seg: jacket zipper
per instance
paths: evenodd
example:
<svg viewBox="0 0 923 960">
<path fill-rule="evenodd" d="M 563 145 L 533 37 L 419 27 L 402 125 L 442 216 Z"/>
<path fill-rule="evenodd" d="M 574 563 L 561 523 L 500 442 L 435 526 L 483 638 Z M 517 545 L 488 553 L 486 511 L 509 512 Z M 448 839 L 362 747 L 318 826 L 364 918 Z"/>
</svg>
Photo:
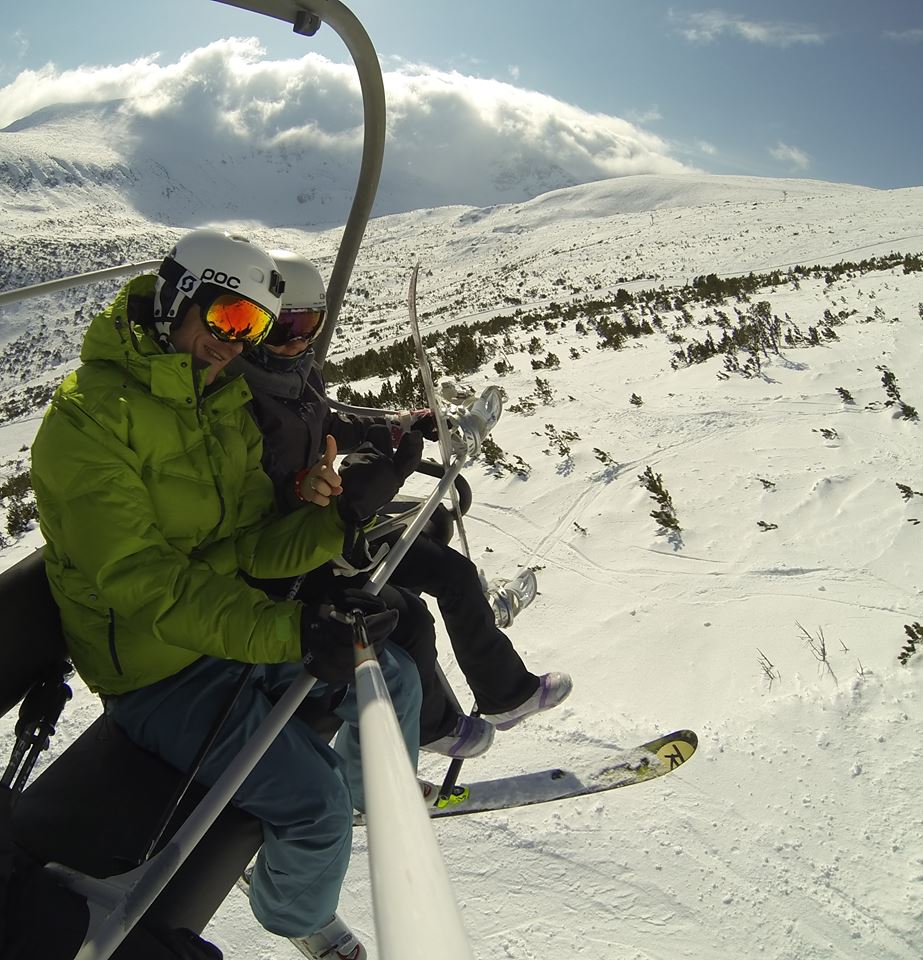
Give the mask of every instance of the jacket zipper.
<svg viewBox="0 0 923 960">
<path fill-rule="evenodd" d="M 109 607 L 108 616 L 109 620 L 108 635 L 108 639 L 110 655 L 118 675 L 122 676 L 123 672 L 116 648 L 115 631 L 115 623 L 114 610 Z"/>
<path fill-rule="evenodd" d="M 226 504 L 218 480 L 217 472 L 212 458 L 209 440 L 211 436 L 210 428 L 206 429 L 203 412 L 205 397 L 199 393 L 199 383 L 194 370 L 192 373 L 194 394 L 196 398 L 196 413 L 199 426 L 205 440 L 205 449 L 211 470 L 215 489 L 219 502 L 219 519 L 214 530 L 220 530 L 226 513 Z"/>
</svg>

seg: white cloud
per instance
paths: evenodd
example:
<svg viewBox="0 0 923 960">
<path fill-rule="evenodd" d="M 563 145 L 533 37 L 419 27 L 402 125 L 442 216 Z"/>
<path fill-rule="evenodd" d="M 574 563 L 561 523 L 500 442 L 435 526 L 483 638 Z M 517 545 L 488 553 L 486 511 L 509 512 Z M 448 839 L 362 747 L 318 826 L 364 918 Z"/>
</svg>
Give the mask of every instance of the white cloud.
<svg viewBox="0 0 923 960">
<path fill-rule="evenodd" d="M 520 70 L 519 66 L 515 65 L 510 65 L 508 68 L 508 73 L 511 79 L 515 81 L 518 81 L 520 77 Z"/>
<path fill-rule="evenodd" d="M 774 158 L 795 170 L 802 171 L 807 169 L 811 163 L 811 158 L 807 153 L 796 147 L 779 141 L 775 148 L 770 148 L 769 152 Z"/>
<path fill-rule="evenodd" d="M 636 123 L 643 124 L 655 122 L 662 120 L 663 118 L 658 106 L 656 104 L 645 110 L 630 110 L 627 115 L 630 120 Z"/>
<path fill-rule="evenodd" d="M 754 21 L 717 9 L 684 14 L 671 10 L 670 18 L 679 24 L 680 31 L 690 42 L 711 43 L 726 35 L 738 37 L 752 43 L 785 48 L 797 44 L 818 44 L 826 41 L 826 35 L 811 26 L 783 21 Z"/>
<path fill-rule="evenodd" d="M 41 108 L 60 103 L 98 102 L 142 95 L 152 89 L 156 67 L 155 58 L 151 57 L 115 67 L 83 67 L 73 70 L 58 71 L 51 62 L 40 69 L 23 71 L 11 82 L 0 89 L 0 128 Z"/>
<path fill-rule="evenodd" d="M 30 48 L 30 43 L 28 38 L 22 30 L 16 30 L 11 34 L 9 38 L 13 45 L 18 58 L 23 58 Z"/>
<path fill-rule="evenodd" d="M 898 31 L 890 30 L 884 31 L 883 36 L 888 40 L 900 43 L 914 44 L 923 43 L 923 28 L 911 28 Z"/>
<path fill-rule="evenodd" d="M 52 65 L 23 73 L 0 91 L 0 127 L 49 105 L 117 101 L 139 156 L 152 156 L 167 164 L 178 155 L 195 153 L 204 158 L 251 156 L 255 150 L 300 157 L 317 183 L 323 175 L 339 189 L 349 176 L 352 191 L 362 140 L 362 108 L 358 80 L 353 67 L 335 64 L 314 53 L 295 60 L 269 61 L 256 40 L 225 39 L 188 53 L 176 63 L 162 64 L 153 56 L 120 65 L 59 71 Z M 631 174 L 684 172 L 687 168 L 672 156 L 669 143 L 622 118 L 588 112 L 548 96 L 506 83 L 404 63 L 388 69 L 384 77 L 388 107 L 388 134 L 378 212 L 383 208 L 468 203 L 480 205 L 523 199 L 556 187 Z"/>
<path fill-rule="evenodd" d="M 715 156 L 718 152 L 717 148 L 709 142 L 700 140 L 697 144 L 698 149 L 704 154 L 708 156 Z"/>
</svg>

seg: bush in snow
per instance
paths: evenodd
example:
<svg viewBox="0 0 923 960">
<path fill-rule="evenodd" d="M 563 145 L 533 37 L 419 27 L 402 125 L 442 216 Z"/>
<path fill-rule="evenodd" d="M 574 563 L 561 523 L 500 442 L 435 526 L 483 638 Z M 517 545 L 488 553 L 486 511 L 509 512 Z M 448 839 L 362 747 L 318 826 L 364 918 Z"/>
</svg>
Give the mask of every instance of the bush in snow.
<svg viewBox="0 0 923 960">
<path fill-rule="evenodd" d="M 889 399 L 885 402 L 886 407 L 895 406 L 899 408 L 901 418 L 914 421 L 918 420 L 918 414 L 914 407 L 907 404 L 902 400 L 895 375 L 885 365 L 879 365 L 875 368 L 882 372 L 882 384 Z"/>
<path fill-rule="evenodd" d="M 5 502 L 6 508 L 6 528 L 8 533 L 15 538 L 19 536 L 29 528 L 30 523 L 38 518 L 37 508 L 33 498 L 30 475 L 28 471 L 23 471 L 10 477 L 0 484 L 0 502 Z M 8 545 L 5 537 L 0 540 L 0 547 Z"/>
<path fill-rule="evenodd" d="M 565 430 L 560 431 L 552 424 L 545 424 L 545 432 L 551 446 L 562 458 L 571 459 L 571 451 L 570 444 L 580 439 L 579 435 L 574 431 Z"/>
<path fill-rule="evenodd" d="M 31 522 L 38 519 L 37 507 L 34 501 L 14 500 L 7 512 L 7 530 L 13 537 L 17 537 L 26 531 L 29 527 Z"/>
<path fill-rule="evenodd" d="M 661 474 L 655 474 L 649 464 L 643 473 L 637 477 L 658 504 L 659 509 L 651 512 L 650 516 L 658 522 L 662 528 L 679 533 L 682 529 L 679 525 L 671 496 L 664 486 Z"/>
<path fill-rule="evenodd" d="M 507 472 L 523 480 L 527 479 L 533 468 L 518 455 L 513 456 L 514 463 L 508 459 L 500 446 L 489 434 L 482 442 L 479 457 L 498 476 Z"/>
<path fill-rule="evenodd" d="M 923 625 L 917 621 L 912 624 L 908 624 L 904 626 L 905 633 L 907 634 L 908 640 L 898 656 L 899 661 L 905 666 L 911 657 L 917 650 L 917 645 L 923 645 Z"/>
</svg>

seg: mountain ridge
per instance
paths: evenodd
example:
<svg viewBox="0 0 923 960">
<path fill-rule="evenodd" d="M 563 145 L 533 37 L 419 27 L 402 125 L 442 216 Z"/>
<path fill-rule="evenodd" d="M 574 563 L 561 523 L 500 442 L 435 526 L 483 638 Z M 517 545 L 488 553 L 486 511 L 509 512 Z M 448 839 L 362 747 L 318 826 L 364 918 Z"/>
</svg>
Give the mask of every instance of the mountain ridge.
<svg viewBox="0 0 923 960">
<path fill-rule="evenodd" d="M 420 315 L 447 324 L 515 308 L 605 295 L 620 286 L 683 285 L 699 274 L 770 270 L 923 248 L 923 187 L 890 190 L 804 179 L 780 179 L 688 173 L 635 175 L 562 187 L 525 200 L 484 205 L 425 206 L 370 219 L 340 317 L 348 335 L 335 341 L 332 356 L 350 350 L 353 335 L 368 344 L 400 337 L 406 317 L 406 280 L 413 263 L 421 263 Z M 254 150 L 241 165 L 228 156 L 204 159 L 191 150 L 178 150 L 167 167 L 151 156 L 120 154 L 123 136 L 104 146 L 92 128 L 70 138 L 65 130 L 81 128 L 83 113 L 77 110 L 45 114 L 60 135 L 53 140 L 35 131 L 0 135 L 0 290 L 13 289 L 60 277 L 160 257 L 188 227 L 217 225 L 244 233 L 267 248 L 288 247 L 315 260 L 325 277 L 329 276 L 342 234 L 342 225 L 292 224 L 290 214 L 279 220 L 280 181 L 304 191 L 302 204 L 286 194 L 287 207 L 333 211 L 344 171 L 318 166 L 309 185 L 291 173 L 301 152 Z M 82 325 L 120 285 L 113 281 L 3 308 L 0 318 L 0 383 L 19 383 L 46 371 L 51 360 L 67 364 L 76 359 Z M 230 199 L 218 209 L 213 201 L 220 194 L 230 197 L 248 187 L 250 218 Z M 49 342 L 49 353 L 34 356 L 30 348 L 39 334 Z M 113 101 L 93 115 L 123 116 Z M 133 202 L 140 191 L 147 199 L 145 210 Z"/>
<path fill-rule="evenodd" d="M 147 115 L 119 100 L 45 107 L 0 129 L 0 203 L 41 213 L 96 204 L 119 205 L 110 188 L 117 187 L 126 213 L 169 226 L 187 227 L 206 222 L 251 220 L 304 229 L 329 229 L 345 222 L 358 174 L 359 141 L 353 155 L 333 158 L 321 149 L 299 141 L 241 146 L 230 135 L 196 147 L 192 131 L 176 116 Z M 727 201 L 730 190 L 738 203 L 772 198 L 869 192 L 876 188 L 794 178 L 782 179 L 690 173 L 639 174 L 579 183 L 564 167 L 513 154 L 492 159 L 489 204 L 459 204 L 484 216 L 497 208 L 534 203 L 537 199 L 556 208 L 560 202 L 582 216 L 599 215 L 594 206 L 601 203 L 608 213 L 635 213 Z M 445 206 L 426 202 L 436 189 L 430 176 L 403 174 L 389 166 L 387 149 L 374 216 L 386 216 Z"/>
</svg>

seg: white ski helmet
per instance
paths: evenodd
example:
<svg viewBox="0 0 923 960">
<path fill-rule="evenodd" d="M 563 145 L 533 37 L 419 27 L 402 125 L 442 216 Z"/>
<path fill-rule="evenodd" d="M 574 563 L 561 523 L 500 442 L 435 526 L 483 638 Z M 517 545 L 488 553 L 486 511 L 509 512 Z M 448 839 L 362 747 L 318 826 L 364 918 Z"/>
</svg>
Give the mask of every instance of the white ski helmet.
<svg viewBox="0 0 923 960">
<path fill-rule="evenodd" d="M 267 343 L 281 344 L 293 339 L 303 339 L 307 345 L 314 341 L 323 328 L 326 315 L 326 295 L 325 286 L 317 267 L 304 257 L 287 250 L 273 250 L 268 252 L 284 278 L 284 288 L 279 318 L 268 338 Z"/>
<path fill-rule="evenodd" d="M 271 257 L 264 251 L 242 237 L 211 229 L 199 229 L 191 232 L 177 242 L 161 263 L 155 288 L 154 311 L 155 325 L 160 336 L 168 336 L 170 329 L 181 321 L 192 304 L 200 305 L 205 315 L 218 298 L 231 297 L 254 304 L 269 316 L 268 322 L 261 314 L 262 331 L 256 327 L 240 329 L 226 339 L 245 339 L 255 343 L 264 337 L 279 314 L 284 282 Z"/>
</svg>

